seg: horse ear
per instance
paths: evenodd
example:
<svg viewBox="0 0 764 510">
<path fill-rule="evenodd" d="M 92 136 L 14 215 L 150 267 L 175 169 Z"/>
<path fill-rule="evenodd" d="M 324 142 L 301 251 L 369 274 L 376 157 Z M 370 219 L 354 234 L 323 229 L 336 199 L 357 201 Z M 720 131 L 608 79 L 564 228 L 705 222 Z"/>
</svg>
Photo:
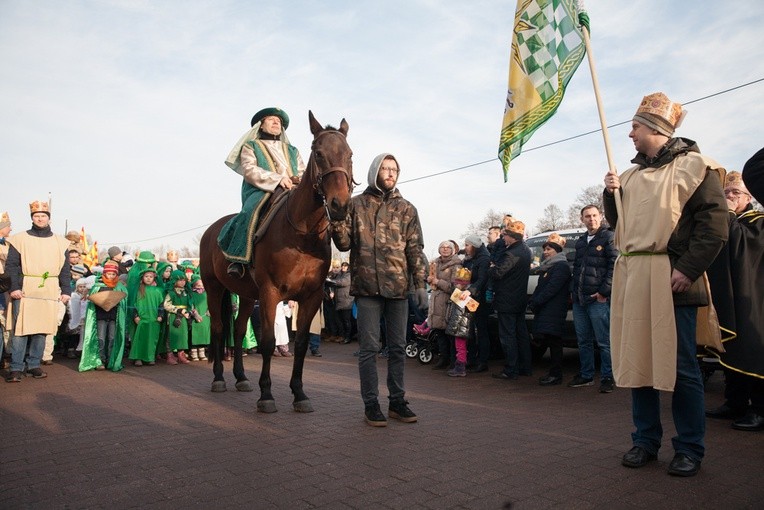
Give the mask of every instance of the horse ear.
<svg viewBox="0 0 764 510">
<path fill-rule="evenodd" d="M 339 130 L 343 135 L 347 135 L 349 128 L 349 126 L 344 117 L 341 121 Z"/>
<path fill-rule="evenodd" d="M 309 123 L 311 132 L 314 136 L 314 137 L 318 135 L 323 129 L 321 125 L 315 118 L 312 113 L 313 112 L 309 110 Z"/>
</svg>

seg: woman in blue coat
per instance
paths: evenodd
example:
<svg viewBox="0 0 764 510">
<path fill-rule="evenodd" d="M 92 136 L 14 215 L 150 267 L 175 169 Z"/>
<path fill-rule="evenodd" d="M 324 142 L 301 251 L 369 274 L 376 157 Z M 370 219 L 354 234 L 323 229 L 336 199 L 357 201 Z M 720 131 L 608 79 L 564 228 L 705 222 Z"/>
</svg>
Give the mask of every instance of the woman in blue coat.
<svg viewBox="0 0 764 510">
<path fill-rule="evenodd" d="M 563 355 L 562 338 L 570 296 L 569 287 L 571 276 L 571 271 L 563 250 L 566 239 L 553 232 L 542 246 L 544 257 L 538 269 L 539 275 L 538 283 L 529 303 L 529 307 L 534 314 L 533 333 L 535 339 L 548 346 L 550 350 L 551 364 L 548 375 L 539 379 L 539 384 L 543 386 L 562 384 L 562 359 Z"/>
</svg>

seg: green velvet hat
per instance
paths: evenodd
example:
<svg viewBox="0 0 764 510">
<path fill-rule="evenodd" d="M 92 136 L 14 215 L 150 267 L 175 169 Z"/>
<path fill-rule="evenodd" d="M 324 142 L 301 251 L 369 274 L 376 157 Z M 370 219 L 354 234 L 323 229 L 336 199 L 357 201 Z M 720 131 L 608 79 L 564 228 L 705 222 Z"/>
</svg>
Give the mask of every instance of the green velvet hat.
<svg viewBox="0 0 764 510">
<path fill-rule="evenodd" d="M 140 262 L 145 263 L 152 264 L 156 262 L 155 256 L 154 256 L 153 252 L 149 251 L 141 251 L 138 256 L 136 262 Z"/>
<path fill-rule="evenodd" d="M 251 127 L 253 127 L 256 123 L 261 121 L 264 118 L 268 116 L 276 116 L 280 118 L 282 122 L 282 127 L 284 131 L 288 128 L 289 122 L 289 118 L 286 112 L 279 108 L 275 107 L 269 107 L 261 110 L 254 115 L 251 121 Z"/>
<path fill-rule="evenodd" d="M 186 280 L 186 276 L 184 272 L 179 270 L 175 270 L 171 273 L 170 280 L 171 282 L 175 282 L 179 280 Z"/>
<path fill-rule="evenodd" d="M 149 266 L 141 271 L 138 275 L 142 278 L 143 275 L 147 273 L 153 273 L 156 275 L 157 272 L 153 267 Z"/>
</svg>

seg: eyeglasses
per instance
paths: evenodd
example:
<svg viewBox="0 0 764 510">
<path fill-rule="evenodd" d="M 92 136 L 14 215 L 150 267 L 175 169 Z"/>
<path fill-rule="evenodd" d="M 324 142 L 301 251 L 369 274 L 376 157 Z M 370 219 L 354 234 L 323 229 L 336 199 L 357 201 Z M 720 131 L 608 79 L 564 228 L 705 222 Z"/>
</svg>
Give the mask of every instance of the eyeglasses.
<svg viewBox="0 0 764 510">
<path fill-rule="evenodd" d="M 384 167 L 380 167 L 380 172 L 382 171 L 386 171 L 386 172 L 398 174 L 399 173 L 399 169 L 395 167 L 390 167 L 382 166 Z"/>
<path fill-rule="evenodd" d="M 742 195 L 751 196 L 750 194 L 744 191 L 738 189 L 728 188 L 723 190 L 725 195 L 730 194 L 737 197 Z"/>
</svg>

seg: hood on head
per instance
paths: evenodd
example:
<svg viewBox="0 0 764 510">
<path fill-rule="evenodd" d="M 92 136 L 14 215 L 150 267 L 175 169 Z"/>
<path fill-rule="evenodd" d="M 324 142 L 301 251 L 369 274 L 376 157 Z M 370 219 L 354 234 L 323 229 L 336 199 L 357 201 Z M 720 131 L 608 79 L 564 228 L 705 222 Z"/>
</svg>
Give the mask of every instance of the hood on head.
<svg viewBox="0 0 764 510">
<path fill-rule="evenodd" d="M 368 186 L 372 188 L 376 189 L 384 193 L 384 190 L 380 189 L 377 184 L 377 179 L 380 168 L 384 159 L 388 157 L 392 157 L 398 165 L 399 173 L 398 175 L 400 176 L 400 165 L 397 161 L 396 157 L 389 153 L 382 153 L 375 157 L 370 166 L 368 174 Z"/>
</svg>

